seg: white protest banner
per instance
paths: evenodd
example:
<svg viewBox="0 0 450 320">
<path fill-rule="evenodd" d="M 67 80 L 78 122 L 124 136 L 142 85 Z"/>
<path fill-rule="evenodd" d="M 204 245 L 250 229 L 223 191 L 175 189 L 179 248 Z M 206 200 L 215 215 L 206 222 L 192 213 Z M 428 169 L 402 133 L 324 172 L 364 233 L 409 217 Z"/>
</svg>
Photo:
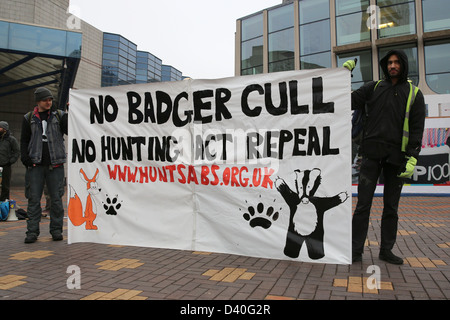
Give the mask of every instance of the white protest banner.
<svg viewBox="0 0 450 320">
<path fill-rule="evenodd" d="M 347 264 L 351 262 L 351 142 L 350 73 L 345 69 L 319 69 L 210 80 L 190 80 L 70 91 L 68 150 L 69 243 L 86 242 L 215 252 L 276 259 L 290 259 L 300 261 Z"/>
</svg>

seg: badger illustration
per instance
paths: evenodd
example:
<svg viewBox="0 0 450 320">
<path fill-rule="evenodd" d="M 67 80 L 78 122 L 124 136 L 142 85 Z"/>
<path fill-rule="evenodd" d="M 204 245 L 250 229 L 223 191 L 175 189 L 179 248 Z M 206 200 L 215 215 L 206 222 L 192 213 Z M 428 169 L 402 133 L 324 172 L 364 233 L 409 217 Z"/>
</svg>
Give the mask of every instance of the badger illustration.
<svg viewBox="0 0 450 320">
<path fill-rule="evenodd" d="M 332 197 L 316 197 L 315 194 L 321 183 L 321 170 L 316 168 L 315 169 L 302 171 L 295 169 L 293 179 L 287 183 L 281 178 L 277 178 L 275 182 L 275 186 L 286 202 L 290 209 L 290 213 L 289 224 L 284 252 L 285 255 L 292 258 L 297 258 L 304 242 L 306 244 L 309 258 L 316 260 L 325 257 L 324 246 L 324 215 L 327 210 L 337 206 L 347 200 L 348 196 L 347 192 L 342 192 Z"/>
</svg>

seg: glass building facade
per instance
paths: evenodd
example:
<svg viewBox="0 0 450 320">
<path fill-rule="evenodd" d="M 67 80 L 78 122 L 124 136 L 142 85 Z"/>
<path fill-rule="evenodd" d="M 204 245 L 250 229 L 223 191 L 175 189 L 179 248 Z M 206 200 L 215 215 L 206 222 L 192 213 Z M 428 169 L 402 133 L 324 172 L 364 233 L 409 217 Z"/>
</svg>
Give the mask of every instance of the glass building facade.
<svg viewBox="0 0 450 320">
<path fill-rule="evenodd" d="M 242 63 L 241 68 L 241 75 L 255 74 L 263 72 L 263 37 L 264 33 L 263 14 L 260 13 L 242 21 L 241 46 L 241 61 Z"/>
<path fill-rule="evenodd" d="M 102 78 L 102 86 L 113 86 L 136 83 L 137 45 L 131 42 L 122 36 L 117 34 L 104 33 L 103 42 Z"/>
<path fill-rule="evenodd" d="M 314 1 L 303 1 L 299 3 L 300 54 L 300 69 L 306 69 L 321 68 L 325 67 L 327 68 L 331 67 L 330 14 L 328 0 L 318 0 Z"/>
<path fill-rule="evenodd" d="M 148 52 L 141 51 L 137 51 L 136 76 L 136 83 L 141 83 L 162 82 L 162 60 L 158 58 L 152 54 Z"/>
<path fill-rule="evenodd" d="M 336 42 L 338 46 L 359 42 L 370 41 L 371 37 L 371 33 L 366 24 L 369 18 L 369 14 L 367 12 L 369 5 L 369 0 L 335 0 L 336 24 Z"/>
<path fill-rule="evenodd" d="M 0 20 L 0 98 L 16 97 L 26 92 L 31 93 L 36 87 L 45 86 L 51 90 L 55 98 L 56 108 L 65 109 L 68 101 L 69 90 L 73 85 L 81 58 L 82 42 L 82 34 L 78 32 Z"/>
<path fill-rule="evenodd" d="M 277 8 L 268 12 L 268 55 L 269 71 L 272 72 L 287 70 L 294 70 L 295 43 L 290 40 L 294 38 L 294 23 L 293 4 L 288 4 L 288 5 Z"/>
<path fill-rule="evenodd" d="M 169 65 L 162 65 L 162 80 L 160 81 L 179 81 L 183 79 L 182 73 L 180 71 L 173 67 Z"/>
<path fill-rule="evenodd" d="M 146 83 L 166 81 L 175 81 L 182 80 L 182 73 L 171 66 L 166 66 L 162 64 L 162 60 L 148 52 L 137 50 L 137 45 L 120 35 L 109 33 L 104 33 L 103 38 L 102 78 L 102 87 L 141 83 Z"/>
<path fill-rule="evenodd" d="M 391 49 L 403 49 L 409 58 L 409 78 L 427 94 L 450 94 L 450 65 L 448 57 L 450 46 L 450 1 L 446 0 L 291 0 L 270 8 L 265 9 L 238 20 L 236 33 L 237 39 L 235 75 L 244 75 L 305 69 L 339 67 L 348 59 L 358 58 L 358 64 L 353 72 L 352 87 L 356 89 L 366 82 L 383 78 L 382 72 L 379 67 L 379 60 Z"/>
<path fill-rule="evenodd" d="M 50 28 L 4 21 L 0 21 L 0 49 L 21 52 L 30 52 L 47 55 L 47 56 L 66 57 L 81 58 L 81 53 L 82 33 Z"/>
</svg>

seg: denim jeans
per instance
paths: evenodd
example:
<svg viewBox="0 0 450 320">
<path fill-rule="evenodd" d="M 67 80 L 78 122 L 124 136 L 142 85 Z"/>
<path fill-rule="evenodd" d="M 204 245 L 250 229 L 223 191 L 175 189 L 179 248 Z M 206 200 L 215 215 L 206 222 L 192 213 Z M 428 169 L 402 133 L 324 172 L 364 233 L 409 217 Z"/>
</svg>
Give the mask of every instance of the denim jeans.
<svg viewBox="0 0 450 320">
<path fill-rule="evenodd" d="M 364 249 L 364 243 L 368 234 L 369 219 L 373 198 L 377 183 L 381 173 L 383 174 L 384 182 L 383 200 L 384 204 L 381 222 L 381 235 L 380 250 L 391 250 L 395 244 L 398 225 L 398 209 L 401 192 L 403 185 L 403 179 L 397 176 L 399 167 L 391 164 L 383 160 L 376 160 L 363 158 L 360 171 L 358 189 L 358 201 L 354 213 L 352 223 L 352 249 L 354 254 L 362 254 Z"/>
<path fill-rule="evenodd" d="M 41 201 L 45 183 L 47 186 L 49 195 L 51 200 L 50 219 L 50 226 L 49 230 L 52 235 L 62 234 L 64 214 L 64 209 L 62 199 L 64 192 L 64 167 L 60 166 L 55 168 L 47 166 L 37 166 L 33 167 L 27 168 L 26 177 L 26 196 L 28 199 L 28 206 L 27 235 L 32 235 L 39 236 L 40 232 L 39 226 L 42 214 Z"/>
</svg>

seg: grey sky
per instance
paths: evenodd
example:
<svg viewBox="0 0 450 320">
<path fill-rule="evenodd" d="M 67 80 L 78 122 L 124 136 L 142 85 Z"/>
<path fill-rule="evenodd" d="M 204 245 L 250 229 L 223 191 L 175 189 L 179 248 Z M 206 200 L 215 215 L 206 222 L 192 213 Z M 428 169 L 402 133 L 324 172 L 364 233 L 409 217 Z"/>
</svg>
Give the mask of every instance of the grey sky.
<svg viewBox="0 0 450 320">
<path fill-rule="evenodd" d="M 281 4 L 282 0 L 173 0 L 169 1 L 141 0 L 71 0 L 70 12 L 75 14 L 85 21 L 102 31 L 120 34 L 137 45 L 139 50 L 150 52 L 163 60 L 163 64 L 168 64 L 182 71 L 183 75 L 198 79 L 214 79 L 234 76 L 236 19 L 275 5 Z"/>
</svg>

